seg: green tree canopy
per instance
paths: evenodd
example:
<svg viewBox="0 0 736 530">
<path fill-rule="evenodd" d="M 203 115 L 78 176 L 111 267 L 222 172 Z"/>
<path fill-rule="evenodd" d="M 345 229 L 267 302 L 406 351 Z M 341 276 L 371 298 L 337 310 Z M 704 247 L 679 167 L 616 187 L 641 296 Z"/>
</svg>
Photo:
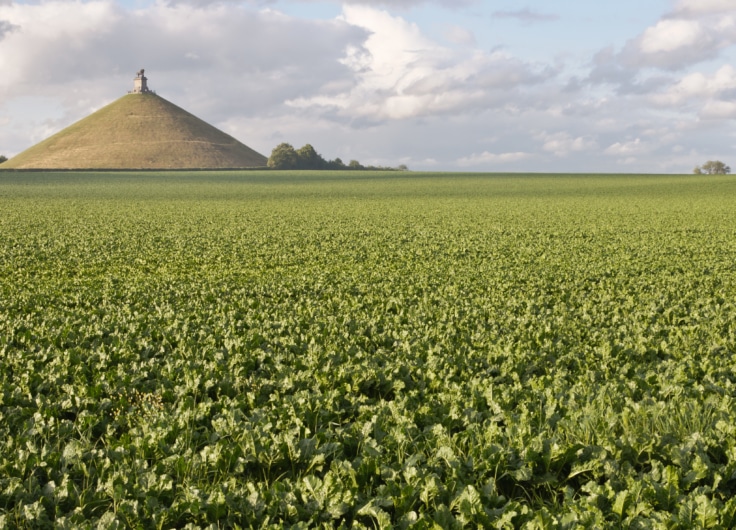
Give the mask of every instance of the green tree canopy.
<svg viewBox="0 0 736 530">
<path fill-rule="evenodd" d="M 2 155 L 0 155 L 0 164 L 8 160 L 8 158 L 6 156 Z"/>
<path fill-rule="evenodd" d="M 296 152 L 298 159 L 298 169 L 323 169 L 327 164 L 324 158 L 319 154 L 315 150 L 311 144 L 306 144 Z"/>
<path fill-rule="evenodd" d="M 407 171 L 408 167 L 403 164 L 396 168 L 370 165 L 366 166 L 362 165 L 358 160 L 352 160 L 346 165 L 339 157 L 329 161 L 322 157 L 314 148 L 311 144 L 307 144 L 297 150 L 289 143 L 282 143 L 274 148 L 268 161 L 268 167 L 275 169 L 334 170 L 361 170 L 384 171 L 397 171 L 395 170 Z"/>
<path fill-rule="evenodd" d="M 297 169 L 299 158 L 297 153 L 291 144 L 287 143 L 281 143 L 273 149 L 267 163 L 268 167 L 276 169 Z"/>
<path fill-rule="evenodd" d="M 694 170 L 694 174 L 728 174 L 731 172 L 731 168 L 724 163 L 720 161 L 716 160 L 717 161 L 708 161 L 701 166 L 696 166 Z"/>
</svg>

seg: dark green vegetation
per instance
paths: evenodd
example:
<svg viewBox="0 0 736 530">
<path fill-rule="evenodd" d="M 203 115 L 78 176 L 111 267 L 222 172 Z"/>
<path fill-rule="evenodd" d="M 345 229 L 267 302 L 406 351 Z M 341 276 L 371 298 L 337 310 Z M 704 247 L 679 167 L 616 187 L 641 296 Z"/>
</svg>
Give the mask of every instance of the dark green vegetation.
<svg viewBox="0 0 736 530">
<path fill-rule="evenodd" d="M 177 169 L 266 167 L 267 158 L 181 108 L 153 93 L 140 94 L 128 94 L 17 155 L 2 165 L 3 169 Z"/>
<path fill-rule="evenodd" d="M 240 527 L 449 528 L 733 528 L 736 507 L 736 179 L 717 176 L 523 176 L 252 172 L 248 173 L 2 174 L 0 184 L 0 527 L 116 527 L 166 528 L 186 526 Z"/>
<path fill-rule="evenodd" d="M 273 149 L 267 163 L 269 168 L 281 170 L 362 170 L 375 171 L 398 170 L 408 170 L 407 166 L 402 164 L 397 168 L 384 167 L 364 166 L 356 160 L 352 160 L 346 166 L 341 159 L 337 158 L 333 160 L 326 160 L 315 150 L 311 144 L 307 144 L 297 150 L 289 143 L 281 143 Z"/>
</svg>

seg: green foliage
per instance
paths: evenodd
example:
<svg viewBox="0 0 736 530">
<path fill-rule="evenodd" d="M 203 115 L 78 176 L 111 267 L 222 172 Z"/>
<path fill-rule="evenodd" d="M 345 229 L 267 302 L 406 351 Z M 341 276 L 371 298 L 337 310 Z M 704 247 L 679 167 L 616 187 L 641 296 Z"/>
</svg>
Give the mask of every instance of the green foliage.
<svg viewBox="0 0 736 530">
<path fill-rule="evenodd" d="M 315 150 L 310 144 L 306 144 L 296 152 L 298 159 L 298 169 L 307 169 L 314 170 L 326 168 L 327 162 Z"/>
<path fill-rule="evenodd" d="M 720 161 L 708 161 L 701 166 L 696 166 L 693 172 L 696 174 L 721 175 L 730 174 L 731 168 L 722 162 Z"/>
<path fill-rule="evenodd" d="M 273 169 L 286 170 L 298 169 L 299 170 L 362 170 L 377 171 L 396 170 L 393 168 L 366 166 L 361 165 L 357 160 L 353 160 L 346 166 L 340 158 L 329 161 L 325 160 L 319 153 L 317 153 L 311 144 L 307 144 L 296 151 L 290 143 L 281 143 L 273 149 L 272 153 L 268 161 L 268 167 Z M 407 165 L 402 165 L 397 169 L 404 171 L 408 170 Z"/>
<path fill-rule="evenodd" d="M 6 156 L 2 155 L 0 155 L 0 164 L 1 164 L 7 161 L 9 159 Z"/>
<path fill-rule="evenodd" d="M 282 170 L 287 169 L 297 169 L 299 162 L 299 156 L 291 144 L 287 143 L 281 143 L 273 149 L 267 163 L 268 167 Z"/>
<path fill-rule="evenodd" d="M 536 176 L 264 172 L 2 174 L 0 187 L 0 526 L 11 528 L 238 528 L 733 528 L 736 519 L 736 271 L 733 265 L 736 182 L 727 177 Z"/>
<path fill-rule="evenodd" d="M 309 143 L 297 150 L 295 150 L 291 144 L 285 143 L 281 143 L 273 150 L 268 162 L 268 166 L 274 169 L 286 170 L 293 169 L 306 170 L 337 169 L 341 169 L 341 161 L 331 162 L 327 162 Z"/>
</svg>

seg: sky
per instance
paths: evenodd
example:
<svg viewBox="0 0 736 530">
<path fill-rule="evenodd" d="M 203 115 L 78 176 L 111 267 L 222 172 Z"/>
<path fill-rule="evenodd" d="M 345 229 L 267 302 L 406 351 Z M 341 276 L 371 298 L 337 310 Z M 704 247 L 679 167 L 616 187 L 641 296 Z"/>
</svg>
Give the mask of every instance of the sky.
<svg viewBox="0 0 736 530">
<path fill-rule="evenodd" d="M 736 165 L 736 0 L 618 0 L 614 2 L 521 0 L 0 0 L 0 152 L 9 158 L 129 92 L 138 69 L 145 68 L 149 86 L 161 96 L 228 133 L 266 156 L 282 141 L 300 147 L 309 142 L 324 158 L 431 171 L 676 173 L 687 173 L 709 159 Z"/>
</svg>

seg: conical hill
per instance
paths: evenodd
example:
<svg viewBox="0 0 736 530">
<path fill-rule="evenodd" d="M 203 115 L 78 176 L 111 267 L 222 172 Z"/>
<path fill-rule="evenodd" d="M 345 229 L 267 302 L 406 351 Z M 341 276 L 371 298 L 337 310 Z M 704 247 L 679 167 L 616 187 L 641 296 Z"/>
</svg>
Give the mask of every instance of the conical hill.
<svg viewBox="0 0 736 530">
<path fill-rule="evenodd" d="M 266 166 L 267 158 L 232 137 L 152 92 L 128 94 L 12 158 L 2 165 L 2 169 L 214 169 L 260 167 Z"/>
</svg>

